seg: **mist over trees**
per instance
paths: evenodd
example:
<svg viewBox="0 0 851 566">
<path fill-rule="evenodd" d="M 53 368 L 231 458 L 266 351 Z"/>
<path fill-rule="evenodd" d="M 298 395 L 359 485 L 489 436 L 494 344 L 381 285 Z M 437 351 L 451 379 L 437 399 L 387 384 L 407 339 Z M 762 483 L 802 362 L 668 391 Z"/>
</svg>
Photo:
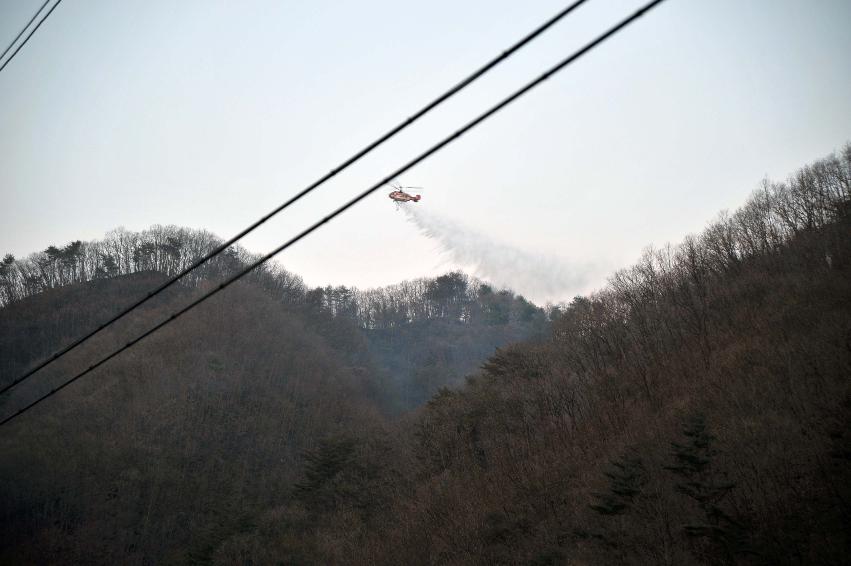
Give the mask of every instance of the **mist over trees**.
<svg viewBox="0 0 851 566">
<path fill-rule="evenodd" d="M 0 444 L 0 563 L 423 564 L 842 564 L 851 551 L 851 427 L 851 145 L 779 182 L 765 181 L 743 206 L 675 246 L 648 248 L 636 264 L 613 274 L 604 289 L 546 312 L 517 296 L 457 273 L 365 291 L 344 287 L 306 288 L 298 277 L 277 267 L 259 271 L 2 430 Z M 116 231 L 100 242 L 54 247 L 24 259 L 3 261 L 3 307 L 0 311 L 0 366 L 4 382 L 217 245 L 208 233 L 157 227 L 139 234 Z M 10 411 L 169 313 L 249 259 L 239 250 L 160 297 L 0 401 L 0 411 Z"/>
</svg>

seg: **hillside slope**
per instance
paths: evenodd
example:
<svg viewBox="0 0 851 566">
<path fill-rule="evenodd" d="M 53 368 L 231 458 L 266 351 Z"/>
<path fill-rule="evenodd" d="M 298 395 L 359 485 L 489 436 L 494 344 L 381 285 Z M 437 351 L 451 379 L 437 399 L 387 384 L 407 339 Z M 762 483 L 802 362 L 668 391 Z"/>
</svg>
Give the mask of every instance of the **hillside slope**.
<svg viewBox="0 0 851 566">
<path fill-rule="evenodd" d="M 304 467 L 303 454 L 347 431 L 385 428 L 388 415 L 419 405 L 442 386 L 457 385 L 499 346 L 526 337 L 547 324 L 542 311 L 507 292 L 482 291 L 460 273 L 403 284 L 418 291 L 400 299 L 392 288 L 369 291 L 361 309 L 354 308 L 354 290 L 339 288 L 307 290 L 281 285 L 273 272 L 235 285 L 11 423 L 0 440 L 0 505 L 4 561 L 79 563 L 91 551 L 100 563 L 181 562 L 206 559 L 273 510 L 289 504 Z M 0 375 L 5 383 L 164 282 L 166 272 L 133 271 L 80 281 L 68 279 L 0 307 Z M 0 398 L 0 411 L 9 414 L 161 320 L 215 283 L 199 279 L 190 287 L 178 285 Z M 377 303 L 390 300 L 396 306 L 381 309 L 383 319 L 363 317 Z M 296 537 L 288 552 L 311 554 Z"/>
<path fill-rule="evenodd" d="M 406 438 L 413 446 L 408 496 L 400 498 L 375 544 L 381 548 L 381 563 L 411 563 L 426 554 L 450 563 L 729 564 L 841 564 L 851 549 L 851 457 L 851 223 L 846 219 L 815 233 L 802 235 L 777 257 L 748 261 L 706 285 L 704 329 L 696 331 L 671 292 L 651 293 L 625 313 L 611 296 L 575 302 L 555 328 L 552 341 L 509 348 L 494 357 L 462 391 L 444 393 L 431 401 Z"/>
<path fill-rule="evenodd" d="M 613 274 L 606 289 L 565 307 L 549 338 L 503 349 L 462 390 L 441 392 L 416 416 L 399 424 L 391 448 L 375 461 L 356 454 L 332 461 L 330 449 L 312 454 L 309 464 L 333 478 L 312 491 L 336 494 L 335 507 L 318 507 L 311 531 L 317 543 L 316 563 L 417 564 L 844 564 L 851 553 L 851 187 L 851 145 L 840 158 L 831 156 L 801 170 L 788 181 L 765 186 L 738 212 L 722 215 L 701 234 L 673 247 L 647 251 L 638 264 Z M 346 494 L 375 491 L 350 472 L 371 467 L 392 471 L 379 508 L 366 511 Z"/>
<path fill-rule="evenodd" d="M 370 373 L 347 367 L 326 340 L 308 329 L 297 315 L 252 286 L 238 284 L 6 426 L 0 439 L 0 489 L 3 563 L 123 563 L 180 562 L 205 559 L 220 541 L 250 526 L 258 510 L 287 498 L 300 468 L 300 455 L 320 439 L 341 430 L 368 428 L 378 421 L 376 405 L 370 399 Z M 140 274 L 52 290 L 0 311 L 0 343 L 3 349 L 4 375 L 45 354 L 138 293 L 147 291 L 162 276 Z M 4 400 L 5 407 L 17 407 L 54 382 L 87 365 L 99 355 L 162 318 L 198 290 L 179 290 L 148 308 L 27 383 Z"/>
</svg>

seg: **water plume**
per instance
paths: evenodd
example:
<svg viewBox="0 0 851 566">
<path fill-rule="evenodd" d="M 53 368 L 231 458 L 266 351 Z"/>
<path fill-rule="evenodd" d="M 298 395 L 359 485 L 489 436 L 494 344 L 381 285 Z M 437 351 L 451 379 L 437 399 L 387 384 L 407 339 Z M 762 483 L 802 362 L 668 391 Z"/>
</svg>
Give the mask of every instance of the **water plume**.
<svg viewBox="0 0 851 566">
<path fill-rule="evenodd" d="M 566 300 L 587 287 L 593 271 L 592 266 L 587 264 L 570 264 L 559 258 L 528 252 L 500 242 L 467 228 L 456 221 L 419 205 L 407 204 L 402 207 L 410 221 L 427 237 L 437 242 L 447 259 L 471 271 L 475 276 L 499 287 L 506 287 L 537 301 L 557 301 Z"/>
</svg>

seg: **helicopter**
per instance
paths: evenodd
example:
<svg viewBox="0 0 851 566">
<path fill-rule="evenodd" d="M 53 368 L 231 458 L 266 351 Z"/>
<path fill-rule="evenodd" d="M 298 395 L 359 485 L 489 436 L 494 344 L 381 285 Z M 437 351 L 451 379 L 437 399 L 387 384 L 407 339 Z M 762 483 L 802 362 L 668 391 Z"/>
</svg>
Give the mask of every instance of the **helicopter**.
<svg viewBox="0 0 851 566">
<path fill-rule="evenodd" d="M 392 200 L 398 204 L 408 202 L 418 202 L 421 198 L 420 194 L 413 195 L 405 191 L 404 189 L 422 189 L 422 187 L 402 186 L 397 183 L 389 183 L 389 186 L 394 189 L 388 196 Z"/>
</svg>

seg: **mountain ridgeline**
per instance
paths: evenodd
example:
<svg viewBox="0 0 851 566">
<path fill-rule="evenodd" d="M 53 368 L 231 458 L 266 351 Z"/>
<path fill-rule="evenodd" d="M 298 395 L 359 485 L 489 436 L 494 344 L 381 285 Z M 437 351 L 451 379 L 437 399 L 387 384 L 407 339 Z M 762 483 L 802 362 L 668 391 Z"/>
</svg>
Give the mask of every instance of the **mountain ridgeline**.
<svg viewBox="0 0 851 566">
<path fill-rule="evenodd" d="M 444 386 L 457 385 L 500 345 L 544 334 L 548 317 L 544 311 L 508 290 L 496 290 L 459 272 L 363 291 L 345 286 L 308 289 L 300 278 L 275 264 L 265 264 L 243 278 L 247 285 L 263 290 L 270 298 L 300 316 L 331 343 L 342 357 L 357 365 L 373 360 L 372 372 L 378 371 L 393 381 L 389 385 L 397 390 L 387 400 L 399 409 L 409 409 L 422 403 Z M 222 243 L 208 232 L 169 226 L 155 226 L 139 233 L 117 228 L 100 241 L 88 242 L 75 241 L 61 247 L 51 246 L 20 261 L 7 254 L 0 268 L 0 305 L 39 304 L 26 299 L 71 286 L 82 285 L 82 289 L 101 289 L 107 279 L 120 286 L 129 278 L 161 275 L 150 280 L 160 282 L 181 272 Z M 181 288 L 205 290 L 258 259 L 239 246 L 227 250 L 180 280 Z M 2 361 L 5 376 L 24 372 L 27 363 L 48 356 L 61 342 L 33 342 L 28 340 Z M 98 306 L 99 319 L 83 315 L 89 326 L 73 323 L 77 336 L 95 327 L 115 311 L 142 298 L 152 289 L 131 285 L 122 291 L 115 291 L 116 301 Z M 75 332 L 66 332 L 66 342 L 75 337 Z M 63 332 L 69 328 L 58 328 L 53 332 Z"/>
<path fill-rule="evenodd" d="M 312 289 L 276 265 L 259 270 L 0 430 L 0 562 L 68 564 L 842 564 L 851 551 L 851 236 L 851 145 L 842 151 L 803 168 L 783 183 L 766 182 L 740 210 L 720 215 L 707 229 L 675 246 L 647 250 L 634 266 L 615 272 L 604 289 L 547 311 L 457 272 L 365 292 L 344 287 Z M 157 227 L 141 233 L 114 231 L 102 242 L 76 243 L 3 263 L 0 319 L 0 371 L 5 382 L 178 271 L 218 243 L 207 233 Z M 251 259 L 237 247 L 0 399 L 5 415 L 163 318 Z"/>
</svg>

